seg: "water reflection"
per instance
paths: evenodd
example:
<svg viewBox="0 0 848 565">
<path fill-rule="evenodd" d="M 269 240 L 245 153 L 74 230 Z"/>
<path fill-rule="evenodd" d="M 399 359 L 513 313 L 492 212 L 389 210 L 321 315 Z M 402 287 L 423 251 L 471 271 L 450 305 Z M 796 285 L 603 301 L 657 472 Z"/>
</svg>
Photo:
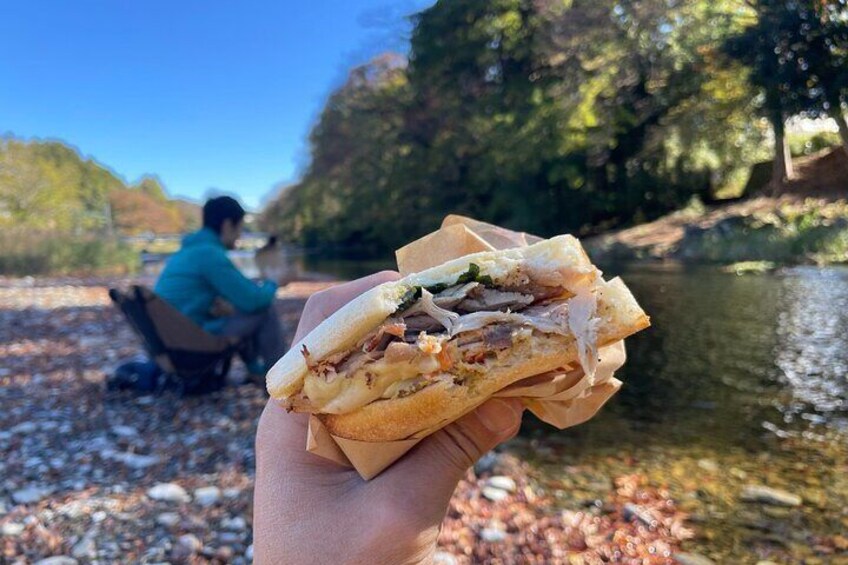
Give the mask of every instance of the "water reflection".
<svg viewBox="0 0 848 565">
<path fill-rule="evenodd" d="M 787 424 L 830 423 L 840 425 L 846 420 L 846 368 L 848 361 L 848 271 L 841 269 L 795 268 L 774 275 L 738 277 L 710 269 L 659 269 L 633 266 L 622 270 L 629 286 L 652 318 L 653 328 L 628 340 L 630 359 L 621 373 L 626 384 L 610 405 L 606 418 L 617 417 L 654 427 L 664 436 L 684 441 L 750 444 L 762 435 L 764 422 L 783 430 Z"/>
<path fill-rule="evenodd" d="M 784 279 L 776 330 L 778 341 L 775 351 L 775 363 L 782 381 L 791 393 L 791 403 L 786 411 L 788 421 L 798 414 L 807 421 L 822 422 L 833 416 L 845 414 L 848 370 L 848 270 L 799 268 L 789 272 Z"/>
</svg>

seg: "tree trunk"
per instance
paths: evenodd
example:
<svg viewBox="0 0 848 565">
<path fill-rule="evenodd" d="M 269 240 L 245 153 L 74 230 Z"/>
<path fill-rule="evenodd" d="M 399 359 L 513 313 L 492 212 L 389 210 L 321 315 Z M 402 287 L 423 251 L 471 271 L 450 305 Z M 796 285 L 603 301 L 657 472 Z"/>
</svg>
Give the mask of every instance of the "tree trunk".
<svg viewBox="0 0 848 565">
<path fill-rule="evenodd" d="M 792 164 L 791 154 L 785 133 L 785 123 L 782 114 L 773 116 L 772 121 L 775 137 L 775 155 L 771 183 L 773 188 L 777 188 L 786 181 L 794 178 L 794 172 Z"/>
<path fill-rule="evenodd" d="M 848 155 L 848 123 L 844 117 L 840 104 L 831 105 L 831 110 L 830 115 L 836 122 L 838 126 L 840 135 L 842 142 L 842 148 Z"/>
</svg>

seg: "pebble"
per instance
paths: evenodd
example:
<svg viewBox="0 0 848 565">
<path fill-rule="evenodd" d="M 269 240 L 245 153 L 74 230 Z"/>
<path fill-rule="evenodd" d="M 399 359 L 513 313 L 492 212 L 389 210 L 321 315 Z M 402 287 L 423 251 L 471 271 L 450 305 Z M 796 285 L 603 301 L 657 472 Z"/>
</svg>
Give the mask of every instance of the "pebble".
<svg viewBox="0 0 848 565">
<path fill-rule="evenodd" d="M 630 521 L 636 519 L 648 526 L 657 526 L 657 521 L 650 511 L 638 505 L 630 503 L 626 503 L 623 508 L 623 514 L 624 519 Z"/>
<path fill-rule="evenodd" d="M 18 504 L 28 504 L 35 503 L 39 501 L 50 492 L 45 489 L 37 487 L 27 487 L 14 492 L 13 492 L 12 497 L 13 501 Z"/>
<path fill-rule="evenodd" d="M 153 455 L 141 455 L 133 453 L 117 453 L 110 456 L 110 458 L 120 462 L 133 469 L 144 469 L 155 465 L 160 462 L 160 457 Z"/>
<path fill-rule="evenodd" d="M 509 497 L 509 493 L 504 490 L 488 486 L 482 489 L 482 496 L 489 500 L 494 502 L 501 501 Z"/>
<path fill-rule="evenodd" d="M 245 557 L 248 561 L 252 561 L 253 559 L 254 548 L 253 544 L 252 544 L 247 547 L 247 548 L 245 552 Z"/>
<path fill-rule="evenodd" d="M 73 547 L 71 552 L 73 556 L 78 559 L 93 559 L 97 557 L 97 549 L 93 538 L 96 532 L 89 532 Z"/>
<path fill-rule="evenodd" d="M 493 476 L 488 479 L 485 484 L 487 486 L 502 490 L 510 493 L 515 492 L 517 487 L 514 479 L 509 477 L 500 475 L 501 476 Z"/>
<path fill-rule="evenodd" d="M 767 561 L 763 560 L 764 561 L 759 561 L 755 564 L 758 565 L 779 565 L 775 562 L 771 561 Z"/>
<path fill-rule="evenodd" d="M 114 425 L 111 429 L 114 434 L 120 437 L 128 438 L 138 436 L 138 431 L 134 428 L 130 426 L 122 425 Z"/>
<path fill-rule="evenodd" d="M 221 492 L 218 487 L 211 486 L 207 487 L 203 487 L 199 488 L 194 491 L 194 497 L 195 501 L 202 506 L 210 506 L 216 504 L 221 498 Z"/>
<path fill-rule="evenodd" d="M 437 551 L 433 557 L 433 565 L 460 565 L 456 557 L 450 553 L 442 551 Z"/>
<path fill-rule="evenodd" d="M 92 514 L 91 518 L 94 523 L 100 523 L 104 521 L 108 516 L 107 512 L 101 511 L 97 511 Z"/>
<path fill-rule="evenodd" d="M 10 432 L 14 433 L 27 434 L 36 431 L 37 427 L 38 427 L 36 423 L 31 421 L 26 421 L 28 422 L 23 422 L 11 428 Z"/>
<path fill-rule="evenodd" d="M 719 465 L 713 460 L 706 458 L 700 459 L 697 463 L 699 468 L 703 470 L 711 473 L 715 473 L 719 471 Z"/>
<path fill-rule="evenodd" d="M 758 485 L 748 485 L 744 487 L 740 496 L 741 500 L 748 502 L 756 502 L 784 506 L 800 506 L 802 502 L 801 497 L 786 491 L 769 487 Z"/>
<path fill-rule="evenodd" d="M 677 563 L 681 565 L 715 565 L 714 561 L 702 555 L 694 553 L 679 553 L 674 555 L 674 558 Z"/>
<path fill-rule="evenodd" d="M 220 561 L 226 563 L 232 560 L 234 555 L 234 551 L 231 547 L 227 546 L 222 546 L 217 549 L 214 554 L 214 557 Z"/>
<path fill-rule="evenodd" d="M 229 531 L 227 532 L 221 532 L 218 536 L 218 542 L 226 544 L 233 544 L 238 543 L 242 541 L 242 534 L 234 532 Z"/>
<path fill-rule="evenodd" d="M 493 543 L 503 542 L 506 538 L 506 533 L 500 529 L 492 528 L 485 528 L 481 530 L 479 535 L 482 540 L 486 542 Z"/>
<path fill-rule="evenodd" d="M 226 530 L 237 531 L 244 531 L 247 527 L 247 523 L 245 519 L 241 516 L 237 516 L 232 518 L 224 518 L 221 522 L 221 528 Z"/>
<path fill-rule="evenodd" d="M 481 457 L 474 465 L 474 471 L 478 476 L 482 474 L 492 472 L 499 462 L 499 455 L 492 450 Z"/>
<path fill-rule="evenodd" d="M 16 537 L 20 535 L 25 529 L 25 525 L 20 523 L 14 522 L 8 522 L 3 524 L 2 528 L 0 532 L 4 536 L 12 537 Z"/>
<path fill-rule="evenodd" d="M 147 490 L 147 496 L 154 500 L 173 502 L 186 502 L 190 500 L 190 497 L 186 491 L 179 485 L 172 483 L 159 483 Z"/>
<path fill-rule="evenodd" d="M 745 480 L 747 478 L 747 474 L 744 470 L 734 467 L 730 469 L 730 473 L 732 476 L 741 480 Z"/>
<path fill-rule="evenodd" d="M 166 512 L 158 515 L 156 519 L 156 523 L 162 526 L 169 527 L 175 526 L 180 523 L 181 519 L 180 515 L 176 513 L 172 512 Z"/>
<path fill-rule="evenodd" d="M 37 561 L 34 565 L 78 565 L 78 560 L 68 556 L 55 556 L 51 557 Z"/>
<path fill-rule="evenodd" d="M 171 556 L 174 561 L 180 562 L 189 560 L 193 556 L 202 549 L 203 546 L 200 540 L 193 534 L 185 534 L 180 536 L 172 549 Z"/>
<path fill-rule="evenodd" d="M 224 489 L 222 493 L 225 498 L 229 499 L 233 499 L 238 498 L 241 494 L 241 489 L 233 488 Z"/>
</svg>

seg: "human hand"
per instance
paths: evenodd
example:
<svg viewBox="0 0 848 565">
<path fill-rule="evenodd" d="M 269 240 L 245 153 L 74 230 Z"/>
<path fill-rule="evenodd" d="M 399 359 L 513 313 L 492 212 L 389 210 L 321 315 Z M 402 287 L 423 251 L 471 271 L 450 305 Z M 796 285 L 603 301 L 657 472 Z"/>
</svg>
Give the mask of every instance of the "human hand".
<svg viewBox="0 0 848 565">
<path fill-rule="evenodd" d="M 254 501 L 254 558 L 257 563 L 428 563 L 434 555 L 438 533 L 454 489 L 469 467 L 486 452 L 517 433 L 521 419 L 522 405 L 518 400 L 492 399 L 469 414 L 423 440 L 395 464 L 367 483 L 352 469 L 341 466 L 305 451 L 308 414 L 287 413 L 272 400 L 267 404 L 259 422 L 256 443 L 257 464 Z M 399 278 L 397 273 L 386 271 L 316 293 L 306 303 L 294 340 L 296 342 L 351 299 L 378 284 Z"/>
<path fill-rule="evenodd" d="M 236 313 L 235 307 L 228 301 L 220 297 L 216 297 L 208 313 L 213 317 L 217 318 L 231 316 Z"/>
</svg>

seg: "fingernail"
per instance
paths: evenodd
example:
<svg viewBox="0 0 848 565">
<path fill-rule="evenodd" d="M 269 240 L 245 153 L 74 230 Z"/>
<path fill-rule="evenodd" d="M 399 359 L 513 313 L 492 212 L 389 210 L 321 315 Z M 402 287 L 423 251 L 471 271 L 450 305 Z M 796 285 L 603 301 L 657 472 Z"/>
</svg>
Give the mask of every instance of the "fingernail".
<svg viewBox="0 0 848 565">
<path fill-rule="evenodd" d="M 520 419 L 521 413 L 520 407 L 513 401 L 511 402 L 498 399 L 492 399 L 480 406 L 477 410 L 477 415 L 482 424 L 491 432 L 495 434 L 502 434 L 513 430 Z"/>
</svg>

